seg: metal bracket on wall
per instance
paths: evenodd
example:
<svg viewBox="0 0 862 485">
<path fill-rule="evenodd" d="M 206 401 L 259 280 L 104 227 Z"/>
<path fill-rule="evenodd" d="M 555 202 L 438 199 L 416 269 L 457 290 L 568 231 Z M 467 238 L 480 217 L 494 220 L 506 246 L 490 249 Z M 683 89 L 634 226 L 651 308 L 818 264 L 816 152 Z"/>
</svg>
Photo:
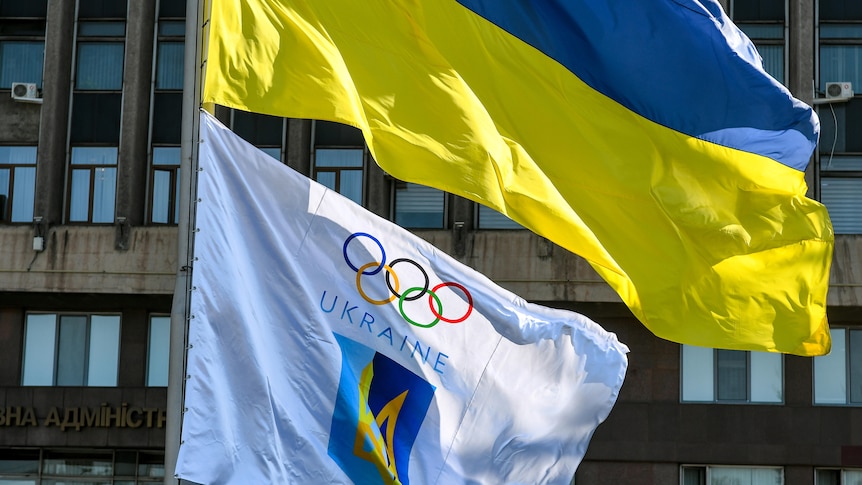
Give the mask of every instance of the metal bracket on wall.
<svg viewBox="0 0 862 485">
<path fill-rule="evenodd" d="M 461 221 L 457 221 L 453 223 L 453 245 L 452 243 L 453 251 L 453 256 L 459 259 L 463 258 L 467 252 L 467 232 L 465 228 L 465 223 Z"/>
<path fill-rule="evenodd" d="M 120 250 L 127 250 L 129 246 L 131 227 L 126 217 L 117 217 L 116 224 L 117 229 L 115 237 L 115 249 Z"/>
<path fill-rule="evenodd" d="M 41 216 L 37 216 L 33 218 L 33 250 L 37 252 L 42 252 L 45 248 L 45 242 L 44 238 L 45 232 L 45 224 Z"/>
</svg>

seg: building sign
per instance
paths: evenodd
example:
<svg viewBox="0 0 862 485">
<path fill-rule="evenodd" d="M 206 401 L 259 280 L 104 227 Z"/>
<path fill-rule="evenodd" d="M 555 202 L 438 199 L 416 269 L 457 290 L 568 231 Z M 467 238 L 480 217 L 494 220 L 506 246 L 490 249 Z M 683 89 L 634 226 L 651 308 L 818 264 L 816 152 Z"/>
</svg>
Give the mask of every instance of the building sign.
<svg viewBox="0 0 862 485">
<path fill-rule="evenodd" d="M 83 428 L 163 428 L 166 420 L 166 410 L 161 408 L 130 406 L 126 403 L 116 406 L 112 406 L 107 403 L 102 403 L 100 407 L 51 407 L 43 417 L 39 417 L 34 407 L 12 406 L 0 407 L 0 426 L 33 427 L 55 427 L 65 432 L 71 428 L 78 432 Z"/>
</svg>

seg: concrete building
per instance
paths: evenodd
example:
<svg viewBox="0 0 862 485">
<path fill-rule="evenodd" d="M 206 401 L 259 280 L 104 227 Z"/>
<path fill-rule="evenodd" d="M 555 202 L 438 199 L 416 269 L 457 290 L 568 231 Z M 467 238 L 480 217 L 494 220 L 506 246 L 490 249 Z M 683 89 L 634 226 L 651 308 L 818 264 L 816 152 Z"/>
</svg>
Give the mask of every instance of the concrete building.
<svg viewBox="0 0 862 485">
<path fill-rule="evenodd" d="M 185 270 L 178 261 L 181 116 L 186 0 L 0 0 L 0 484 L 107 483 L 123 484 L 161 482 L 164 476 L 169 330 L 176 276 Z M 837 237 L 827 305 L 835 346 L 830 357 L 811 358 L 691 348 L 656 338 L 635 320 L 619 298 L 583 260 L 466 199 L 391 179 L 373 163 L 357 130 L 331 123 L 253 115 L 219 108 L 216 114 L 235 131 L 276 158 L 409 229 L 528 300 L 583 312 L 614 333 L 631 348 L 629 370 L 619 401 L 607 421 L 599 427 L 574 481 L 579 484 L 630 483 L 634 484 L 771 483 L 832 485 L 862 483 L 862 126 L 862 95 L 816 105 L 822 120 L 822 140 L 807 175 L 812 197 L 824 201 L 832 215 Z M 806 103 L 826 97 L 830 83 L 850 83 L 862 92 L 862 2 L 851 0 L 727 0 L 722 4 L 759 47 L 767 70 Z"/>
</svg>

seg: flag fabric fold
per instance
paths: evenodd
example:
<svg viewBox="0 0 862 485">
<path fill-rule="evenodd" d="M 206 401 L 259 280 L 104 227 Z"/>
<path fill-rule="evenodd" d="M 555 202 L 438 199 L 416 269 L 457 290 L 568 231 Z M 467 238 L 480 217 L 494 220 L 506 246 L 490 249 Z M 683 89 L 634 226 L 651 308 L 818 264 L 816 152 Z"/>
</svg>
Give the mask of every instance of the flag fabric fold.
<svg viewBox="0 0 862 485">
<path fill-rule="evenodd" d="M 627 346 L 583 315 L 527 303 L 408 232 L 288 168 L 246 143 L 206 113 L 202 113 L 186 382 L 182 434 L 177 467 L 177 477 L 199 483 L 342 483 L 385 484 L 530 483 L 569 484 L 596 427 L 607 417 L 620 391 L 627 364 Z"/>
<path fill-rule="evenodd" d="M 440 188 L 492 207 L 557 244 L 585 258 L 616 291 L 631 310 L 655 335 L 678 342 L 711 347 L 821 355 L 831 348 L 825 309 L 833 241 L 831 224 L 824 206 L 805 197 L 804 171 L 819 136 L 817 115 L 764 72 L 754 45 L 730 21 L 715 0 L 502 0 L 367 0 L 213 0 L 204 101 L 260 113 L 343 122 L 360 128 L 377 163 L 395 178 Z"/>
</svg>

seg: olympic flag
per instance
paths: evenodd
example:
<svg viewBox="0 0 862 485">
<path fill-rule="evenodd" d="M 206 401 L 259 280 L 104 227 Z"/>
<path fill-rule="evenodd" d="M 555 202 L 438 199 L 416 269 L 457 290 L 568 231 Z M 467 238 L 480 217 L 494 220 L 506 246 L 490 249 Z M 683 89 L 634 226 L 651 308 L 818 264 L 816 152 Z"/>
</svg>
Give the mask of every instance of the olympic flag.
<svg viewBox="0 0 862 485">
<path fill-rule="evenodd" d="M 202 113 L 188 366 L 177 477 L 201 483 L 360 483 L 364 484 L 569 483 L 596 427 L 609 415 L 625 376 L 627 347 L 586 317 L 525 302 L 416 237 L 268 157 Z"/>
</svg>

